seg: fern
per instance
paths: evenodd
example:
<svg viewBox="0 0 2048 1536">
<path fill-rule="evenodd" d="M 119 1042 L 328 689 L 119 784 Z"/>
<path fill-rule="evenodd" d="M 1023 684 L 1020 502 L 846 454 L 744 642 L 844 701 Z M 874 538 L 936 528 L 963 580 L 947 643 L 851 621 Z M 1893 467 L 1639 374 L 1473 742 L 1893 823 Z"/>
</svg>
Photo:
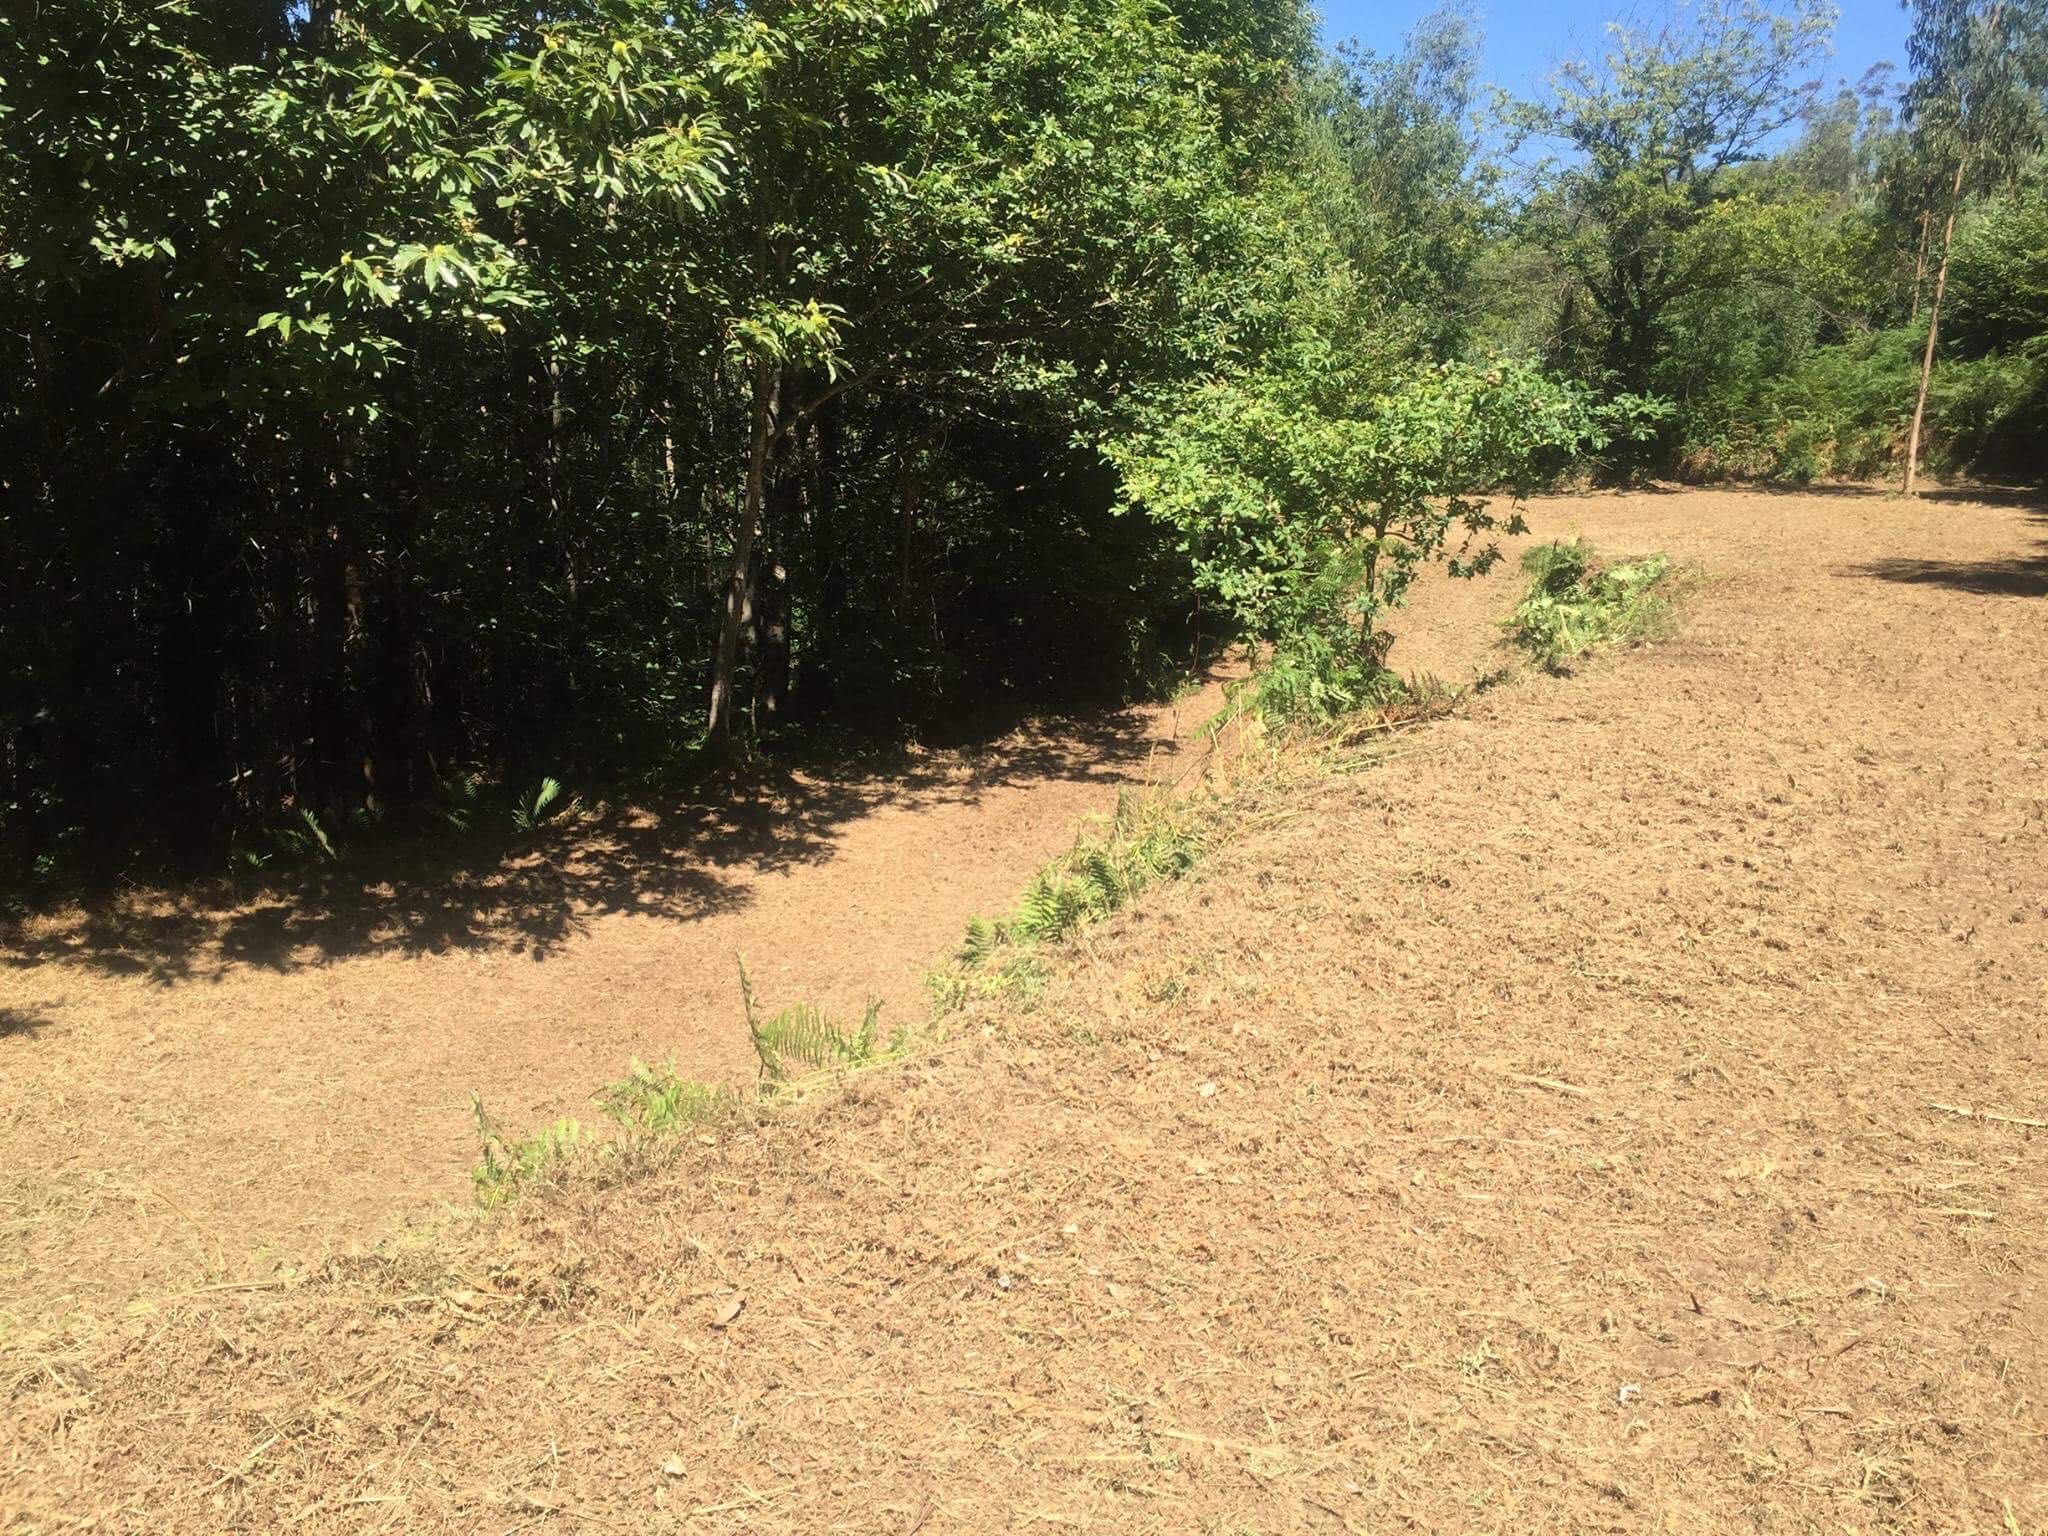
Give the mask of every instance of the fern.
<svg viewBox="0 0 2048 1536">
<path fill-rule="evenodd" d="M 512 814 L 513 823 L 521 830 L 534 830 L 551 818 L 563 789 L 562 783 L 551 776 L 544 776 L 533 794 L 516 802 Z M 572 799 L 560 808 L 565 812 L 573 810 L 580 801 Z"/>
<path fill-rule="evenodd" d="M 459 773 L 441 785 L 442 804 L 440 814 L 444 822 L 456 831 L 467 832 L 473 827 L 481 799 L 483 780 L 480 775 L 472 773 Z"/>
<path fill-rule="evenodd" d="M 743 1006 L 764 1081 L 781 1084 L 792 1079 L 792 1065 L 815 1071 L 866 1064 L 877 1058 L 877 1038 L 881 1005 L 871 1001 L 857 1030 L 851 1033 L 839 1029 L 814 1005 L 799 1003 L 765 1019 L 761 1015 L 743 959 L 738 962 Z"/>
<path fill-rule="evenodd" d="M 337 857 L 336 849 L 318 817 L 311 809 L 307 808 L 301 811 L 302 820 L 312 841 L 326 857 L 331 860 Z"/>
<path fill-rule="evenodd" d="M 1121 870 L 1107 848 L 1097 847 L 1084 850 L 1079 856 L 1077 878 L 1090 910 L 1095 913 L 1105 915 L 1119 908 L 1130 893 L 1130 875 L 1144 871 L 1142 858 L 1134 871 Z"/>
<path fill-rule="evenodd" d="M 1181 809 L 1170 801 L 1144 799 L 1126 791 L 1102 836 L 1079 841 L 1072 851 L 1035 873 L 1009 917 L 994 921 L 979 917 L 970 920 L 952 968 L 927 974 L 926 984 L 941 1014 L 981 996 L 1031 997 L 1043 982 L 1046 969 L 1031 954 L 1037 945 L 1061 941 L 1086 924 L 1116 913 L 1154 880 L 1177 878 L 1194 865 L 1200 846 Z"/>
<path fill-rule="evenodd" d="M 530 1137 L 515 1142 L 506 1137 L 485 1110 L 480 1098 L 472 1097 L 472 1110 L 482 1142 L 482 1157 L 471 1173 L 479 1202 L 487 1206 L 500 1205 L 515 1197 L 526 1185 L 555 1173 L 588 1141 L 580 1122 L 566 1117 Z"/>
<path fill-rule="evenodd" d="M 727 1090 L 677 1076 L 671 1063 L 655 1069 L 635 1057 L 625 1078 L 608 1086 L 596 1096 L 610 1118 L 629 1129 L 648 1134 L 670 1133 L 718 1119 L 733 1107 L 732 1095 Z"/>
<path fill-rule="evenodd" d="M 1001 941 L 1000 926 L 976 915 L 969 920 L 965 939 L 958 952 L 958 959 L 964 966 L 977 967 L 984 965 Z"/>
</svg>

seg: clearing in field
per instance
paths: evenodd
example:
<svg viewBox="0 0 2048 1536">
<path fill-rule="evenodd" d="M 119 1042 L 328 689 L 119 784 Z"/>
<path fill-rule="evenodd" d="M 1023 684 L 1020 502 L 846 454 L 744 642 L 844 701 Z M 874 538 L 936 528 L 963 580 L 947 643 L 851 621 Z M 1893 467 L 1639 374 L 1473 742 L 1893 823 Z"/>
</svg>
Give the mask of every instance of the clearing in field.
<svg viewBox="0 0 2048 1536">
<path fill-rule="evenodd" d="M 2047 1072 L 2039 1028 L 2048 987 L 2048 512 L 2038 500 L 1955 493 L 1913 501 L 1846 491 L 1620 495 L 1536 503 L 1534 536 L 1671 556 L 1697 574 L 1675 638 L 1475 693 L 1459 715 L 1338 761 L 1297 761 L 1227 793 L 1201 864 L 1058 950 L 1036 1001 L 983 1007 L 938 1050 L 699 1136 L 641 1177 L 587 1180 L 366 1248 L 391 1217 L 466 1197 L 468 1089 L 523 1126 L 580 1103 L 633 1052 L 730 1077 L 747 1051 L 726 969 L 737 935 L 775 998 L 902 999 L 972 910 L 992 910 L 1180 722 L 1033 747 L 916 776 L 791 789 L 801 838 L 734 827 L 583 832 L 456 892 L 396 883 L 380 904 L 144 914 L 127 927 L 54 923 L 25 934 L 0 972 L 10 1327 L 0 1510 L 32 1530 L 1230 1531 L 1539 1530 L 2036 1532 L 2048 1528 Z M 1433 587 L 1397 645 L 1397 664 L 1454 680 L 1486 672 L 1522 580 L 1510 561 L 1484 582 Z"/>
</svg>

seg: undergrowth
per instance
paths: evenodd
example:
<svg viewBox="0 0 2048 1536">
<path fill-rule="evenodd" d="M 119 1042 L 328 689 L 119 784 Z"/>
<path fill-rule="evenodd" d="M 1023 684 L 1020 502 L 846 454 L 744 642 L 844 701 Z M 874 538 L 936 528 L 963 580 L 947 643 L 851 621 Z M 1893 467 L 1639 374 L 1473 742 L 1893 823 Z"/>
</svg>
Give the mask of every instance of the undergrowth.
<svg viewBox="0 0 2048 1536">
<path fill-rule="evenodd" d="M 483 1151 L 471 1174 L 479 1203 L 487 1208 L 502 1205 L 535 1185 L 558 1182 L 574 1165 L 581 1173 L 652 1163 L 683 1133 L 738 1119 L 750 1105 L 738 1091 L 679 1076 L 672 1061 L 658 1066 L 634 1058 L 625 1077 L 601 1088 L 593 1098 L 615 1128 L 607 1135 L 566 1116 L 531 1136 L 516 1140 L 506 1135 L 477 1099 L 472 1106 Z M 841 1029 L 811 1004 L 798 1004 L 764 1017 L 742 958 L 739 973 L 743 1014 L 761 1069 L 754 1104 L 792 1090 L 813 1075 L 869 1065 L 902 1053 L 908 1045 L 908 1031 L 899 1027 L 885 1042 L 880 1038 L 880 1003 L 870 1003 L 857 1029 Z"/>
<path fill-rule="evenodd" d="M 1082 837 L 1071 851 L 1042 868 L 1027 886 L 1010 916 L 999 918 L 972 917 L 953 963 L 926 976 L 936 1010 L 942 1017 L 976 997 L 1032 998 L 1047 975 L 1038 951 L 1119 910 L 1153 882 L 1181 877 L 1194 865 L 1200 849 L 1200 836 L 1188 801 L 1166 796 L 1138 796 L 1126 790 L 1102 834 Z"/>
<path fill-rule="evenodd" d="M 1184 877 L 1199 859 L 1211 813 L 1194 796 L 1123 791 L 1112 816 L 1083 832 L 1069 851 L 1037 871 L 1006 916 L 972 918 L 951 962 L 926 974 L 932 1017 L 922 1030 L 900 1026 L 883 1039 L 879 1004 L 870 1003 L 857 1025 L 843 1026 L 807 1002 L 766 1014 L 743 961 L 738 965 L 742 1013 L 760 1070 L 752 1095 L 681 1078 L 672 1069 L 634 1061 L 628 1075 L 595 1096 L 616 1129 L 602 1136 L 567 1118 L 522 1141 L 509 1140 L 477 1105 L 484 1155 L 473 1173 L 481 1205 L 496 1206 L 534 1185 L 558 1182 L 569 1169 L 642 1167 L 690 1132 L 802 1093 L 808 1081 L 901 1058 L 940 1041 L 947 1018 L 978 999 L 1031 1003 L 1050 974 L 1046 950 L 1127 906 L 1151 885 Z M 1207 730 L 1213 751 L 1225 731 L 1250 717 L 1249 748 L 1260 762 L 1269 761 L 1265 733 L 1309 734 L 1339 747 L 1371 734 L 1437 717 L 1460 696 L 1431 680 L 1401 681 L 1389 673 L 1370 690 L 1297 689 L 1297 680 L 1283 676 L 1262 687 L 1260 673 L 1240 686 Z M 1312 695 L 1316 703 L 1306 712 L 1280 700 Z M 1340 696 L 1357 702 L 1338 708 Z"/>
<path fill-rule="evenodd" d="M 1536 545 L 1522 557 L 1522 568 L 1532 578 L 1529 590 L 1504 623 L 1508 639 L 1551 670 L 1559 670 L 1594 648 L 1637 643 L 1669 633 L 1673 623 L 1671 565 L 1662 553 L 1613 564 L 1603 563 L 1595 550 L 1581 539 Z"/>
<path fill-rule="evenodd" d="M 634 1061 L 627 1075 L 595 1096 L 616 1129 L 602 1136 L 567 1118 L 524 1140 L 510 1141 L 477 1105 L 484 1154 L 474 1173 L 480 1204 L 499 1205 L 529 1186 L 558 1181 L 573 1164 L 642 1165 L 691 1132 L 801 1094 L 809 1081 L 901 1058 L 940 1041 L 949 1017 L 979 999 L 1031 1003 L 1049 976 L 1046 950 L 1127 906 L 1150 886 L 1183 877 L 1196 865 L 1215 816 L 1205 797 L 1123 791 L 1112 816 L 1082 833 L 1072 848 L 1037 871 L 1006 916 L 972 918 L 951 962 L 926 974 L 932 1017 L 923 1029 L 900 1026 L 883 1039 L 879 1005 L 871 1002 L 856 1025 L 840 1025 L 809 1002 L 765 1013 L 743 961 L 739 965 L 740 1006 L 760 1070 L 752 1095 L 679 1077 L 673 1069 Z M 1207 727 L 1213 772 L 1222 735 L 1238 724 L 1256 761 L 1271 763 L 1270 738 L 1303 738 L 1340 748 L 1445 715 L 1464 695 L 1430 678 L 1403 679 L 1388 670 L 1359 671 L 1340 646 L 1321 653 L 1298 647 L 1271 655 L 1253 675 L 1232 689 L 1226 707 Z M 1630 636 L 1645 626 L 1649 592 L 1665 573 L 1661 556 L 1630 566 L 1600 568 L 1583 545 L 1552 545 L 1538 551 L 1537 585 L 1515 618 L 1561 658 L 1595 641 Z M 554 797 L 536 797 L 538 813 Z"/>
<path fill-rule="evenodd" d="M 508 1138 L 478 1098 L 472 1098 L 472 1110 L 482 1145 L 482 1156 L 471 1172 L 478 1202 L 488 1207 L 502 1204 L 530 1185 L 556 1178 L 567 1163 L 591 1140 L 579 1121 L 567 1116 L 531 1136 L 516 1140 Z"/>
</svg>

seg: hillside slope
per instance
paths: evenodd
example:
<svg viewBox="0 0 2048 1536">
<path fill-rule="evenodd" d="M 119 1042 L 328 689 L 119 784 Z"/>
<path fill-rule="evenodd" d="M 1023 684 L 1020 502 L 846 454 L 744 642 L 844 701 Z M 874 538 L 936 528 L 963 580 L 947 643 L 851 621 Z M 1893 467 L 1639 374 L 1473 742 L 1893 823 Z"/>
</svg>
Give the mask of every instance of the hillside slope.
<svg viewBox="0 0 2048 1536">
<path fill-rule="evenodd" d="M 2026 1531 L 2048 1527 L 2047 1071 L 2038 1025 L 2048 998 L 2048 518 L 2023 504 L 1723 495 L 1544 504 L 1541 532 L 1576 519 L 1616 549 L 1664 546 L 1707 570 L 1677 640 L 1478 695 L 1467 716 L 1400 737 L 1369 767 L 1291 774 L 1244 799 L 1196 874 L 1074 943 L 1043 999 L 934 1055 L 705 1145 L 645 1179 L 528 1202 L 506 1218 L 276 1290 L 206 1292 L 72 1338 L 14 1341 L 0 1501 L 27 1529 L 828 1531 Z M 1506 595 L 1505 579 L 1445 596 L 1439 671 L 1471 657 Z"/>
</svg>

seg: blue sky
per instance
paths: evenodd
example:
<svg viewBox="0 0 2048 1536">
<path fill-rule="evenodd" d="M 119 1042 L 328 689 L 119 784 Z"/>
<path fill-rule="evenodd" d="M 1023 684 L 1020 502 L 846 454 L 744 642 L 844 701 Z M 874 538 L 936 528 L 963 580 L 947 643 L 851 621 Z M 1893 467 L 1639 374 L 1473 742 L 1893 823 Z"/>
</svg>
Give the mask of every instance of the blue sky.
<svg viewBox="0 0 2048 1536">
<path fill-rule="evenodd" d="M 1666 0 L 1473 0 L 1484 35 L 1483 83 L 1496 83 L 1517 94 L 1526 94 L 1546 77 L 1557 62 L 1578 52 L 1596 54 L 1604 40 L 1604 26 L 1610 19 L 1650 26 L 1666 13 Z M 1835 35 L 1835 51 L 1823 76 L 1831 87 L 1840 78 L 1853 85 L 1871 64 L 1890 59 L 1903 77 L 1907 15 L 1896 0 L 1837 0 L 1841 13 Z M 1321 0 L 1324 41 L 1332 45 L 1353 37 L 1379 52 L 1393 51 L 1416 20 L 1438 7 L 1440 0 Z"/>
</svg>

